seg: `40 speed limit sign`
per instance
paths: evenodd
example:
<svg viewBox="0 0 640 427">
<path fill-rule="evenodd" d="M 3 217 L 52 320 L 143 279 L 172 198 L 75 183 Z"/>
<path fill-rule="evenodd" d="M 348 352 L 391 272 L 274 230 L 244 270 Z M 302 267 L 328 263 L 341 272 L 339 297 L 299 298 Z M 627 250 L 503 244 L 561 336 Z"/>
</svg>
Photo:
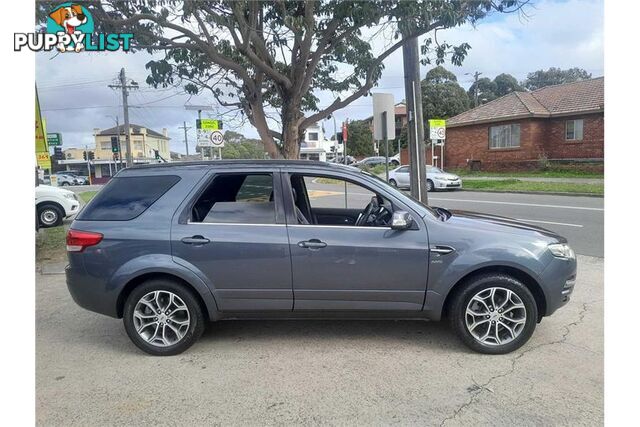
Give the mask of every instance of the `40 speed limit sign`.
<svg viewBox="0 0 640 427">
<path fill-rule="evenodd" d="M 215 147 L 219 148 L 224 147 L 224 136 L 222 132 L 215 130 L 217 131 L 212 131 L 210 135 L 210 140 L 212 144 L 213 147 Z"/>
</svg>

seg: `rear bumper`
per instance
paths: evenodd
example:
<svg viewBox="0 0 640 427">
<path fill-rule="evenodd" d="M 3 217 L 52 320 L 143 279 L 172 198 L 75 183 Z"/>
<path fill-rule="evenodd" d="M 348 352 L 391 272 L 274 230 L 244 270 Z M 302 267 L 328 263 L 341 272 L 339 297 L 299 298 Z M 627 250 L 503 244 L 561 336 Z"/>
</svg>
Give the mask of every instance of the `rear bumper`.
<svg viewBox="0 0 640 427">
<path fill-rule="evenodd" d="M 117 296 L 113 293 L 105 292 L 104 285 L 93 280 L 86 274 L 81 260 L 71 261 L 65 269 L 66 280 L 68 289 L 74 301 L 81 307 L 87 310 L 113 317 L 119 317 L 117 311 Z"/>
</svg>

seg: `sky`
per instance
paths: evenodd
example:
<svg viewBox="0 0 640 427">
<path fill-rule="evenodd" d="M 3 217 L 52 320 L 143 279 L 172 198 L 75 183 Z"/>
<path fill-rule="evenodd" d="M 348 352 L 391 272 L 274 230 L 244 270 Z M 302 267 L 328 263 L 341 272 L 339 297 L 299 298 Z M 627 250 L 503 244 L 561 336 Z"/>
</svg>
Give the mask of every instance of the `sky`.
<svg viewBox="0 0 640 427">
<path fill-rule="evenodd" d="M 145 84 L 147 73 L 145 65 L 152 57 L 143 52 L 129 53 L 118 52 L 102 53 L 67 53 L 43 52 L 36 54 L 36 80 L 43 115 L 47 123 L 47 132 L 62 133 L 63 148 L 94 146 L 93 128 L 104 129 L 115 126 L 116 115 L 123 122 L 121 91 L 107 87 L 115 82 L 120 69 L 125 67 L 127 76 L 139 82 L 140 89 L 131 91 L 129 99 L 130 122 L 161 132 L 166 127 L 171 138 L 170 146 L 172 151 L 185 153 L 183 122 L 192 128 L 188 132 L 190 154 L 195 151 L 195 127 L 196 111 L 185 111 L 184 104 L 210 104 L 215 101 L 207 97 L 189 97 L 176 88 L 154 89 Z M 475 26 L 467 25 L 438 32 L 438 40 L 453 44 L 470 43 L 471 49 L 460 68 L 445 62 L 445 67 L 456 74 L 459 82 L 466 90 L 474 80 L 471 74 L 477 71 L 484 77 L 492 78 L 501 73 L 508 73 L 523 81 L 529 72 L 552 67 L 566 68 L 577 67 L 584 68 L 595 77 L 604 75 L 604 55 L 603 26 L 604 6 L 602 0 L 569 0 L 565 1 L 535 0 L 525 8 L 526 17 L 515 14 L 496 14 Z M 392 93 L 397 103 L 404 99 L 402 54 L 400 49 L 385 60 L 382 78 L 372 92 Z M 336 123 L 372 116 L 371 97 L 362 97 L 335 114 Z M 248 123 L 242 127 L 233 129 L 249 137 L 258 137 L 255 129 Z M 325 106 L 333 102 L 333 93 L 315 93 L 321 100 L 320 105 Z M 372 42 L 374 51 L 382 51 L 385 41 L 380 36 Z M 323 123 L 328 133 L 333 132 L 333 119 Z M 425 75 L 430 66 L 422 66 L 421 76 Z"/>
</svg>

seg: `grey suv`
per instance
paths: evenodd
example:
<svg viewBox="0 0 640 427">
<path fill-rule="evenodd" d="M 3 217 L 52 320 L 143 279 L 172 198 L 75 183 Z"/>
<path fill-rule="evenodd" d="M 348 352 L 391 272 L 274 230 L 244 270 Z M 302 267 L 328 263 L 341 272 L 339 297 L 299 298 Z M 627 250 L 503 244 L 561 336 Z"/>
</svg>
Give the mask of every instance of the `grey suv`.
<svg viewBox="0 0 640 427">
<path fill-rule="evenodd" d="M 66 272 L 68 288 L 75 301 L 84 308 L 124 320 L 125 329 L 136 346 L 153 355 L 172 355 L 184 351 L 200 337 L 207 321 L 274 316 L 289 318 L 328 317 L 388 317 L 439 320 L 445 315 L 462 341 L 476 351 L 495 354 L 514 351 L 528 340 L 540 320 L 568 302 L 575 283 L 577 259 L 565 239 L 552 232 L 506 218 L 424 206 L 369 173 L 345 166 L 306 161 L 222 161 L 201 163 L 136 166 L 119 172 L 77 216 L 67 235 L 68 266 Z"/>
</svg>

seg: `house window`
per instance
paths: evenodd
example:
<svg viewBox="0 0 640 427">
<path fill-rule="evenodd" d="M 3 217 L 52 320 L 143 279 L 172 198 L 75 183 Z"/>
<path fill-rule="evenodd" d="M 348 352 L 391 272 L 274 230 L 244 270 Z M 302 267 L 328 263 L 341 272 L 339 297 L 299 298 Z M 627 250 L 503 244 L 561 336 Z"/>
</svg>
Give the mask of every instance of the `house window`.
<svg viewBox="0 0 640 427">
<path fill-rule="evenodd" d="M 565 136 L 566 140 L 573 141 L 581 141 L 583 138 L 583 119 L 576 120 L 566 120 Z"/>
<path fill-rule="evenodd" d="M 308 135 L 308 140 L 311 141 L 318 141 L 318 132 L 309 132 Z"/>
<path fill-rule="evenodd" d="M 520 147 L 520 124 L 513 124 L 509 125 L 490 126 L 489 130 L 489 148 L 494 149 L 513 148 Z"/>
</svg>

